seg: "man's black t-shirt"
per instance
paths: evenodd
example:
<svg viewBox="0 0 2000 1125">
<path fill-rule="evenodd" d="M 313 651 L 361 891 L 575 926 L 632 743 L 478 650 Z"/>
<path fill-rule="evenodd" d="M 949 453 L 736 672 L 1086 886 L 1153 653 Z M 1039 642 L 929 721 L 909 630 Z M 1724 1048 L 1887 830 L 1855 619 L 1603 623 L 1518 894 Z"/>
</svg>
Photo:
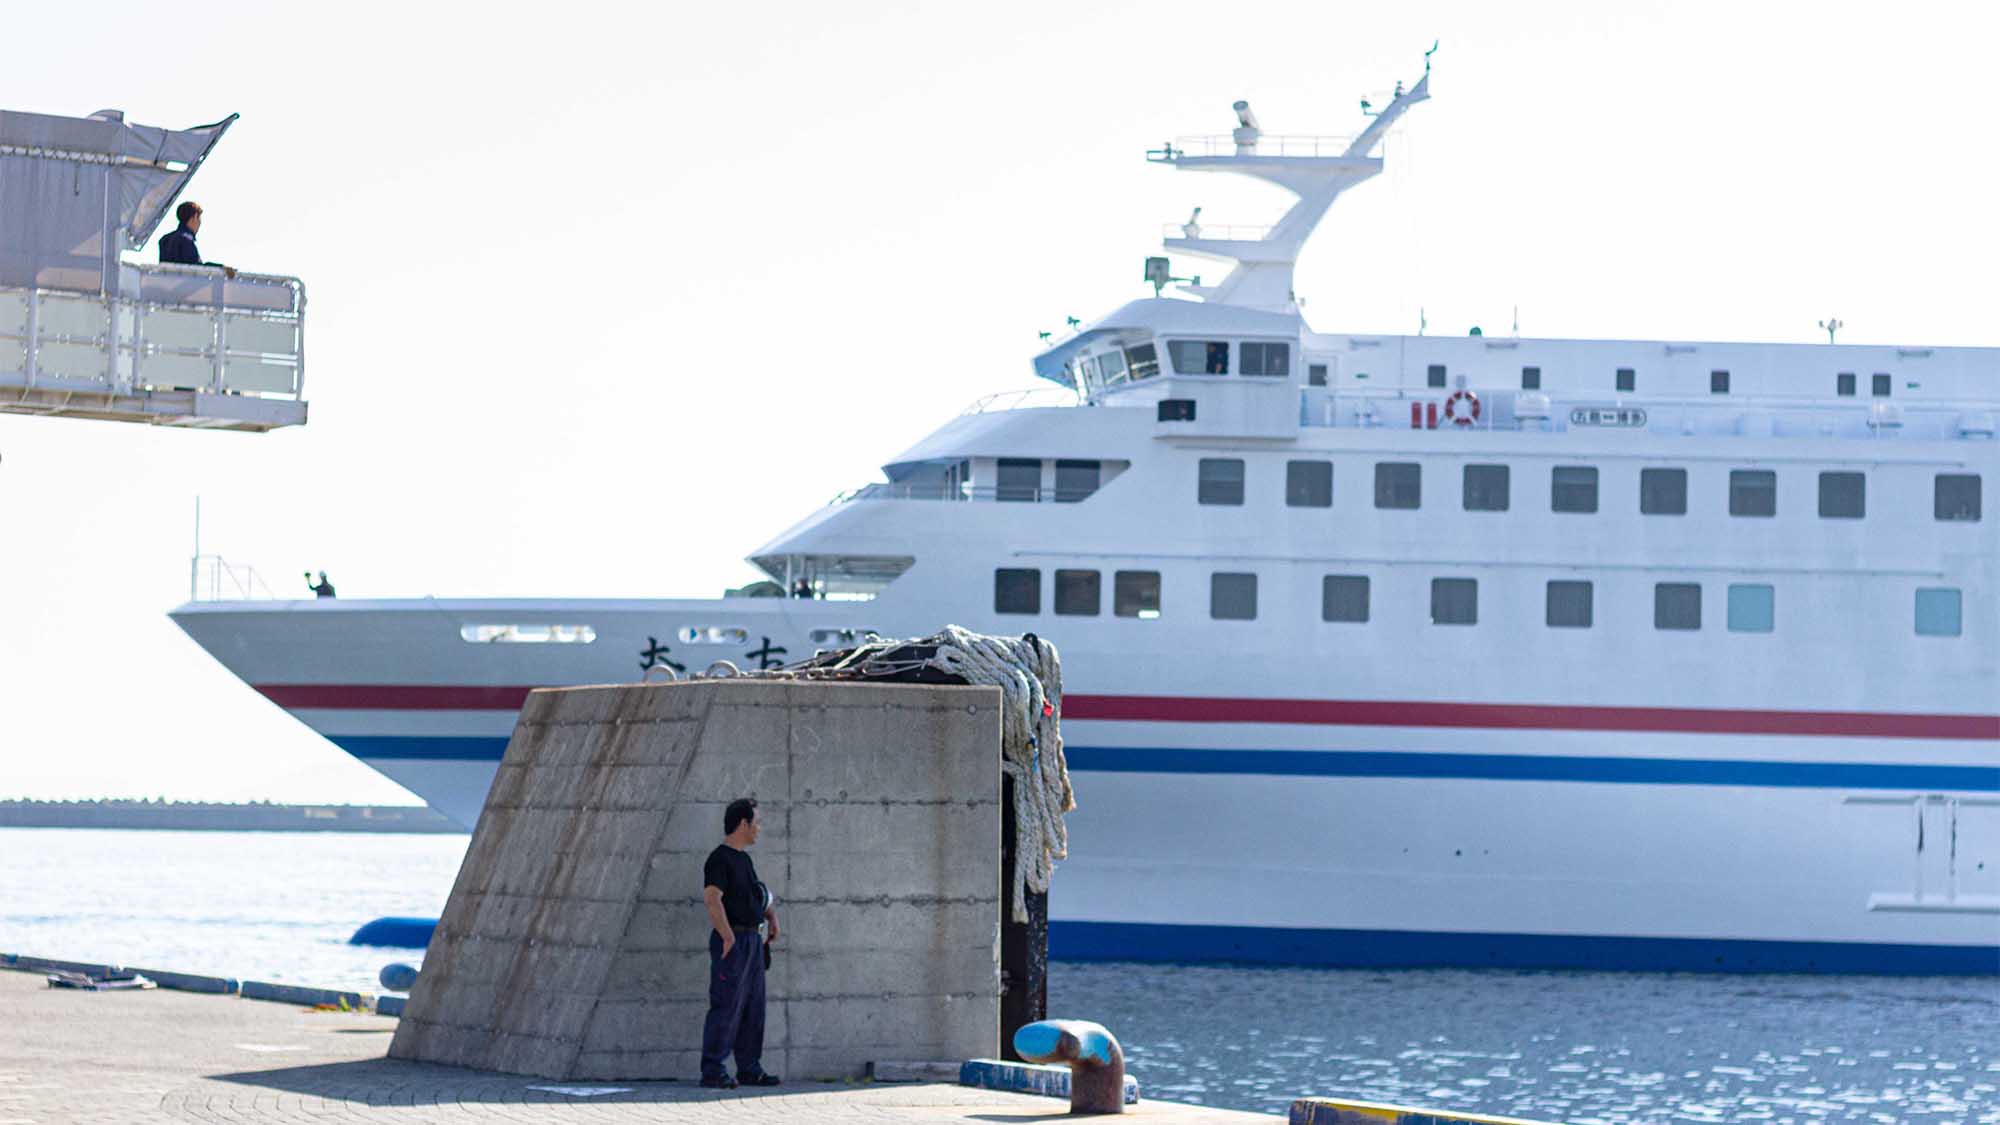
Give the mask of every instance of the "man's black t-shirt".
<svg viewBox="0 0 2000 1125">
<path fill-rule="evenodd" d="M 720 889 L 727 919 L 732 926 L 755 926 L 762 921 L 762 904 L 759 883 L 750 855 L 724 843 L 716 847 L 706 860 L 704 868 L 704 887 L 713 886 Z"/>
</svg>

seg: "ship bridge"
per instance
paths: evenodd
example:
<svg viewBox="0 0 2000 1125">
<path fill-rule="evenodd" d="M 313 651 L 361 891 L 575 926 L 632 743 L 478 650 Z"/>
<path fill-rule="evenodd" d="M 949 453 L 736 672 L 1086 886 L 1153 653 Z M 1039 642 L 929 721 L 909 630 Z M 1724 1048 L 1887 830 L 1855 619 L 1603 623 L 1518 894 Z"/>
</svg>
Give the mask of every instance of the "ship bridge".
<svg viewBox="0 0 2000 1125">
<path fill-rule="evenodd" d="M 138 422 L 185 427 L 259 431 L 305 423 L 308 408 L 302 397 L 304 287 L 296 277 L 123 260 L 125 251 L 141 251 L 235 118 L 181 130 L 129 124 L 117 110 L 79 118 L 0 110 L 0 412 Z"/>
</svg>

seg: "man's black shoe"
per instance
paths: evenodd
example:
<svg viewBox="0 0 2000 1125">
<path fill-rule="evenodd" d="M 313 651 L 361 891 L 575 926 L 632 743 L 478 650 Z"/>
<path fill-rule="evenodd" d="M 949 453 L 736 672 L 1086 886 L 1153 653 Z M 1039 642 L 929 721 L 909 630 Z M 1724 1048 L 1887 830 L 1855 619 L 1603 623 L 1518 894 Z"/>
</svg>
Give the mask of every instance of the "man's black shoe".
<svg viewBox="0 0 2000 1125">
<path fill-rule="evenodd" d="M 781 1081 L 780 1077 L 769 1073 L 759 1073 L 755 1075 L 740 1076 L 739 1081 L 742 1086 L 753 1086 L 770 1087 L 780 1085 Z"/>
<path fill-rule="evenodd" d="M 700 1086 L 706 1088 L 733 1089 L 738 1086 L 738 1082 L 734 1079 L 725 1074 L 716 1076 L 705 1076 L 700 1079 Z"/>
</svg>

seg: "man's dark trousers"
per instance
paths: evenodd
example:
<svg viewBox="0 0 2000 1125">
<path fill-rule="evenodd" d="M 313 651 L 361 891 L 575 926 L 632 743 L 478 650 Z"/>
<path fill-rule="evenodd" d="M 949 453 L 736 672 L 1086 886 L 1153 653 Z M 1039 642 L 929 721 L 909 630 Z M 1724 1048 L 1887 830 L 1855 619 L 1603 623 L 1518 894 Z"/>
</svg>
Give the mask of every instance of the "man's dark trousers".
<svg viewBox="0 0 2000 1125">
<path fill-rule="evenodd" d="M 701 1065 L 702 1077 L 716 1077 L 724 1075 L 723 1059 L 733 1050 L 738 1077 L 762 1075 L 761 1058 L 765 1025 L 765 969 L 762 937 L 755 929 L 734 931 L 735 941 L 727 957 L 723 956 L 720 936 L 711 931 L 709 941 L 711 962 L 709 1007 L 704 1026 Z"/>
</svg>

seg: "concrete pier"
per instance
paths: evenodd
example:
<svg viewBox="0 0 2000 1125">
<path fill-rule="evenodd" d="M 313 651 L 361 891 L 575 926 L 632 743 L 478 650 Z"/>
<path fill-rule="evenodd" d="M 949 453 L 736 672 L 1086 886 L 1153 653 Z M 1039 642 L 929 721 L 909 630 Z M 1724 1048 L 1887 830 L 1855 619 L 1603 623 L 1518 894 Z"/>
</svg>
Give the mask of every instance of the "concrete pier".
<svg viewBox="0 0 2000 1125">
<path fill-rule="evenodd" d="M 174 991 L 95 993 L 48 989 L 39 974 L 0 971 L 0 1121 L 13 1125 L 149 1125 L 156 1122 L 254 1123 L 426 1123 L 524 1121 L 708 1125 L 743 1120 L 836 1123 L 890 1120 L 904 1122 L 1026 1121 L 1065 1118 L 1069 1106 L 1063 1100 L 947 1085 L 792 1082 L 772 1090 L 714 1091 L 686 1082 L 588 1083 L 563 1093 L 566 1083 L 383 1057 L 396 1021 L 375 1015 L 312 1011 L 284 1004 Z M 1127 1118 L 1188 1125 L 1271 1123 L 1275 1117 L 1149 1102 L 1128 1108 Z"/>
</svg>

